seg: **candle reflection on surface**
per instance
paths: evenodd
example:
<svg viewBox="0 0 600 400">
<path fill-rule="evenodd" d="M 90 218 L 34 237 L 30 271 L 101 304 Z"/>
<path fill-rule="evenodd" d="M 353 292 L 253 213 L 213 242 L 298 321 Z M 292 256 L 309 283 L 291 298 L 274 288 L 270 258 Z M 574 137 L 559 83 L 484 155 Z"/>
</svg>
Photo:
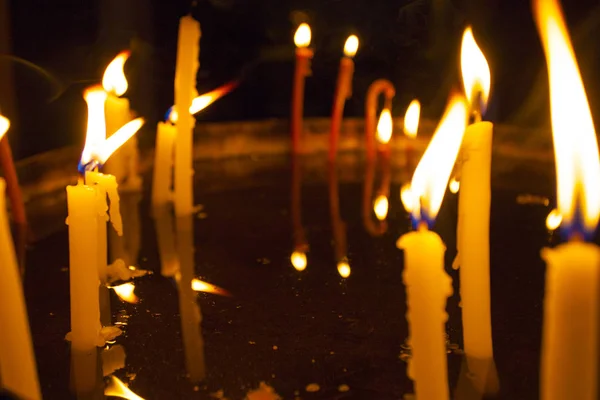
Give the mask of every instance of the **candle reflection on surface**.
<svg viewBox="0 0 600 400">
<path fill-rule="evenodd" d="M 201 329 L 202 313 L 197 300 L 197 295 L 193 287 L 195 281 L 202 282 L 195 279 L 194 260 L 194 242 L 193 215 L 174 218 L 171 207 L 161 207 L 152 211 L 157 231 L 157 239 L 161 262 L 161 274 L 166 277 L 174 277 L 178 292 L 179 308 L 181 319 L 181 333 L 185 356 L 185 364 L 189 379 L 194 383 L 202 381 L 206 376 L 204 352 L 204 342 Z"/>
<path fill-rule="evenodd" d="M 102 367 L 100 363 L 101 359 L 98 355 L 101 349 L 94 348 L 93 351 L 79 351 L 71 346 L 71 390 L 76 396 L 78 400 L 89 400 L 102 398 L 104 383 L 102 379 Z M 78 338 L 74 335 L 71 340 L 75 342 Z"/>
<path fill-rule="evenodd" d="M 306 269 L 307 265 L 307 258 L 306 254 L 309 250 L 309 245 L 306 237 L 306 233 L 302 223 L 301 203 L 302 187 L 302 162 L 300 158 L 294 155 L 292 159 L 292 171 L 291 194 L 291 208 L 294 250 L 290 258 L 293 267 L 298 271 L 302 271 Z"/>
<path fill-rule="evenodd" d="M 388 227 L 385 220 L 387 216 L 389 205 L 388 195 L 391 178 L 391 174 L 389 160 L 387 157 L 382 157 L 379 163 L 381 167 L 383 176 L 378 191 L 378 195 L 373 203 L 371 201 L 373 190 L 377 161 L 373 159 L 367 161 L 365 173 L 365 182 L 363 188 L 362 215 L 363 224 L 366 231 L 372 236 L 381 236 L 387 231 Z M 378 221 L 374 221 L 372 215 L 373 211 Z"/>
<path fill-rule="evenodd" d="M 347 278 L 350 274 L 350 269 L 351 271 L 347 254 L 347 239 L 346 226 L 340 214 L 339 195 L 339 187 L 337 175 L 337 165 L 333 163 L 329 163 L 328 166 L 329 170 L 328 177 L 330 212 L 333 236 L 334 254 L 335 259 L 339 273 L 342 278 Z"/>
</svg>

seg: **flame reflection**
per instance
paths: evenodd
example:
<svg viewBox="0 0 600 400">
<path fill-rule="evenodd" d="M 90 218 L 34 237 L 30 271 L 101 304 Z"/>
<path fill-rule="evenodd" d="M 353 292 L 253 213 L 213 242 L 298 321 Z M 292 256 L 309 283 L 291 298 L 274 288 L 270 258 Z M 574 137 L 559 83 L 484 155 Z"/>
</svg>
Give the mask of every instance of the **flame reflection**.
<svg viewBox="0 0 600 400">
<path fill-rule="evenodd" d="M 126 385 L 118 378 L 113 375 L 110 377 L 110 381 L 106 387 L 104 391 L 104 396 L 111 396 L 123 398 L 129 400 L 145 400 L 136 394 Z"/>
<path fill-rule="evenodd" d="M 290 260 L 294 268 L 298 271 L 302 271 L 306 269 L 307 265 L 307 258 L 305 252 L 295 251 L 291 254 Z"/>
<path fill-rule="evenodd" d="M 215 294 L 223 296 L 231 296 L 231 294 L 226 290 L 217 286 L 203 281 L 195 278 L 196 279 L 192 279 L 191 284 L 192 289 L 197 292 L 202 292 Z"/>
<path fill-rule="evenodd" d="M 124 283 L 124 284 L 116 286 L 111 287 L 115 292 L 121 300 L 133 304 L 139 303 L 139 298 L 134 294 L 135 286 L 133 283 Z"/>
</svg>

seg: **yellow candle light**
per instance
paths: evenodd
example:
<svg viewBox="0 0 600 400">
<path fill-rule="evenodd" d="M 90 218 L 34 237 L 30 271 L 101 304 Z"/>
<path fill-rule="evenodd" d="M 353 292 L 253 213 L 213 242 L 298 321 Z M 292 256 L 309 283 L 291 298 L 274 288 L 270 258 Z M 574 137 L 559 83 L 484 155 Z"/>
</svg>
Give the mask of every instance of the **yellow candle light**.
<svg viewBox="0 0 600 400">
<path fill-rule="evenodd" d="M 178 111 L 172 106 L 167 115 L 167 121 L 158 123 L 157 128 L 155 157 L 152 190 L 152 204 L 155 206 L 162 206 L 172 200 L 172 178 L 174 158 L 174 146 L 177 135 L 177 129 L 175 125 L 178 120 Z M 195 114 L 201 111 L 223 96 L 227 94 L 237 87 L 238 81 L 232 81 L 212 91 L 199 96 L 193 99 L 189 109 L 189 114 Z"/>
<path fill-rule="evenodd" d="M 307 265 L 307 256 L 306 254 L 309 250 L 309 244 L 306 237 L 306 233 L 302 221 L 301 199 L 302 191 L 302 166 L 301 162 L 295 154 L 292 159 L 292 171 L 291 194 L 291 210 L 294 246 L 294 250 L 290 258 L 292 266 L 298 271 L 302 271 L 306 269 Z"/>
<path fill-rule="evenodd" d="M 400 154 L 405 158 L 401 163 L 406 167 L 402 170 L 406 172 L 410 171 L 413 163 L 413 146 L 412 141 L 416 138 L 420 121 L 420 103 L 417 99 L 413 99 L 409 105 L 405 113 L 403 124 L 403 133 L 410 139 L 406 141 L 404 152 Z M 409 179 L 402 179 L 405 181 Z"/>
<path fill-rule="evenodd" d="M 470 27 L 464 31 L 461 49 L 461 66 L 464 89 L 476 122 L 468 126 L 465 133 L 458 162 L 458 166 L 461 179 L 460 184 L 454 177 L 451 182 L 450 190 L 456 193 L 460 187 L 458 210 L 457 244 L 458 254 L 454 267 L 460 266 L 460 296 L 462 304 L 462 313 L 464 349 L 468 359 L 493 360 L 490 302 L 490 281 L 489 230 L 491 195 L 491 164 L 493 123 L 485 121 L 481 123 L 481 115 L 485 110 L 490 90 L 490 71 L 484 55 L 479 48 Z M 474 360 L 471 364 L 477 364 Z"/>
<path fill-rule="evenodd" d="M 196 89 L 196 74 L 199 67 L 199 58 L 200 24 L 189 15 L 180 18 L 178 41 L 175 81 L 175 110 L 188 110 L 197 94 Z M 193 132 L 195 124 L 195 119 L 191 114 L 181 111 L 177 121 L 177 134 L 175 144 L 174 179 L 175 196 L 174 201 L 176 215 L 188 215 L 192 213 L 194 204 L 193 181 Z"/>
<path fill-rule="evenodd" d="M 0 363 L 0 385 L 22 398 L 31 399 L 41 399 L 41 395 L 31 337 L 24 296 L 6 209 L 6 201 L 5 194 L 6 182 L 0 177 L 0 250 L 0 302 Z M 8 123 L 0 127 L 0 141 L 8 128 Z"/>
<path fill-rule="evenodd" d="M 356 35 L 351 35 L 346 40 L 344 48 L 344 57 L 341 58 L 333 106 L 331 123 L 329 153 L 329 160 L 334 160 L 337 154 L 337 150 L 339 139 L 339 132 L 344 109 L 345 101 L 352 96 L 352 81 L 354 70 L 354 63 L 353 58 L 356 54 L 359 45 L 359 41 Z"/>
<path fill-rule="evenodd" d="M 547 264 L 543 332 L 542 336 L 541 399 L 573 399 L 590 400 L 598 398 L 598 344 L 600 309 L 600 247 L 583 240 L 591 238 L 596 229 L 600 213 L 600 160 L 596 135 L 586 94 L 560 5 L 556 0 L 541 1 L 535 0 L 533 6 L 536 23 L 546 57 L 549 78 L 551 118 L 557 179 L 557 203 L 558 213 L 562 218 L 561 230 L 569 238 L 568 242 L 551 249 L 544 249 L 541 253 Z"/>
<path fill-rule="evenodd" d="M 106 130 L 108 138 L 116 132 L 131 119 L 130 103 L 128 99 L 120 97 L 127 91 L 128 83 L 124 73 L 124 65 L 130 55 L 130 51 L 123 51 L 116 56 L 107 67 L 103 76 L 102 85 L 107 94 L 105 106 Z M 134 137 L 121 147 L 120 147 L 106 164 L 105 171 L 110 174 L 117 176 L 120 182 L 126 182 L 126 186 L 130 188 L 139 188 L 141 185 L 141 179 L 138 174 L 137 168 L 138 158 L 138 151 L 137 138 Z"/>
<path fill-rule="evenodd" d="M 294 36 L 294 40 L 296 47 L 295 58 L 295 69 L 292 95 L 291 114 L 291 125 L 292 147 L 292 152 L 296 153 L 301 151 L 300 140 L 303 130 L 303 110 L 304 100 L 305 78 L 311 73 L 310 62 L 314 54 L 313 50 L 309 48 L 311 40 L 311 30 L 308 24 L 302 22 L 297 29 Z"/>
<path fill-rule="evenodd" d="M 417 229 L 400 237 L 397 243 L 397 247 L 404 250 L 405 263 L 403 277 L 407 292 L 407 315 L 412 352 L 411 367 L 408 374 L 415 383 L 415 397 L 430 400 L 443 400 L 449 398 L 446 345 L 445 340 L 446 300 L 452 293 L 451 277 L 444 270 L 444 259 L 445 245 L 439 236 L 428 228 L 434 220 L 441 205 L 450 174 L 458 153 L 465 128 L 467 117 L 467 109 L 464 99 L 458 95 L 454 95 L 430 143 L 416 169 L 409 188 L 403 188 L 402 200 L 405 207 L 411 214 Z"/>
</svg>

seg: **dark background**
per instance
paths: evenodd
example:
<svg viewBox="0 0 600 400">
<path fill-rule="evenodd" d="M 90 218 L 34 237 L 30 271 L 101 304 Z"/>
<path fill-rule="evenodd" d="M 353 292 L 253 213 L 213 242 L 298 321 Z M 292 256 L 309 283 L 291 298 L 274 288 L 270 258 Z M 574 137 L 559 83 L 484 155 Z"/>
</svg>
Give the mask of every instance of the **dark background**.
<svg viewBox="0 0 600 400">
<path fill-rule="evenodd" d="M 307 79 L 305 112 L 306 116 L 326 116 L 330 114 L 336 74 L 345 37 L 356 32 L 361 42 L 355 61 L 354 95 L 346 104 L 346 116 L 362 116 L 365 93 L 371 82 L 378 78 L 389 78 L 397 87 L 393 115 L 401 116 L 410 100 L 416 96 L 422 101 L 424 117 L 439 118 L 451 87 L 459 87 L 458 53 L 462 30 L 468 22 L 474 26 L 475 35 L 492 69 L 493 92 L 487 118 L 496 122 L 532 126 L 548 124 L 548 95 L 544 61 L 528 0 L 397 0 L 393 1 L 337 0 L 198 0 L 194 5 L 189 1 L 131 0 L 0 0 L 0 10 L 3 41 L 0 45 L 0 108 L 14 122 L 9 134 L 17 159 L 65 145 L 82 144 L 84 137 L 86 112 L 81 93 L 86 86 L 99 81 L 106 65 L 121 50 L 128 47 L 134 52 L 126 66 L 130 87 L 127 94 L 135 111 L 149 119 L 148 129 L 139 136 L 142 144 L 149 145 L 154 141 L 153 127 L 172 103 L 178 19 L 189 12 L 201 22 L 202 32 L 198 92 L 210 90 L 235 77 L 243 80 L 237 90 L 198 115 L 200 121 L 246 120 L 288 117 L 293 63 L 293 34 L 299 22 L 308 21 L 313 29 L 313 76 Z M 596 0 L 570 0 L 563 5 L 593 112 L 600 116 L 600 90 L 597 74 L 599 68 L 600 6 Z"/>
</svg>

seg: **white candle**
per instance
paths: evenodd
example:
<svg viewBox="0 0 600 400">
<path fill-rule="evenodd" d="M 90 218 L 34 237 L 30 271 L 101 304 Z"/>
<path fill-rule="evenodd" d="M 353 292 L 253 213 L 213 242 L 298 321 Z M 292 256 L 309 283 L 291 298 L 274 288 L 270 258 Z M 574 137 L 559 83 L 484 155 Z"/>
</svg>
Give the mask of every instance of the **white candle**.
<svg viewBox="0 0 600 400">
<path fill-rule="evenodd" d="M 196 88 L 196 74 L 199 67 L 199 54 L 200 24 L 190 16 L 185 16 L 180 19 L 175 80 L 175 108 L 178 112 L 177 133 L 175 148 L 174 182 L 175 192 L 174 202 L 176 215 L 187 215 L 192 213 L 194 201 L 193 196 L 193 132 L 195 124 L 195 118 L 188 112 L 178 111 L 183 110 L 188 111 L 191 105 L 193 98 L 197 96 Z"/>
<path fill-rule="evenodd" d="M 598 399 L 600 300 L 600 246 L 582 241 L 594 236 L 600 216 L 600 158 L 596 134 L 586 93 L 559 3 L 554 0 L 534 0 L 533 6 L 536 23 L 547 61 L 550 91 L 550 105 L 557 183 L 557 207 L 562 220 L 562 231 L 570 241 L 553 249 L 546 249 L 541 253 L 547 264 L 542 341 L 541 396 L 542 400 L 567 399 L 590 400 Z"/>
<path fill-rule="evenodd" d="M 41 399 L 41 396 L 27 313 L 22 285 L 16 260 L 16 256 L 6 210 L 5 188 L 7 183 L 0 177 L 0 316 L 0 385 L 22 398 L 31 399 Z"/>
<path fill-rule="evenodd" d="M 68 214 L 67 223 L 69 227 L 70 281 L 71 325 L 72 350 L 84 353 L 95 352 L 96 346 L 104 344 L 100 338 L 99 283 L 100 285 L 96 260 L 98 252 L 98 208 L 99 195 L 97 189 L 80 183 L 75 186 L 67 186 L 67 192 Z"/>
<path fill-rule="evenodd" d="M 152 197 L 152 204 L 155 206 L 161 206 L 171 201 L 173 196 L 172 189 L 173 162 L 174 152 L 174 145 L 177 132 L 176 127 L 172 124 L 168 122 L 159 122 L 157 126 L 157 131 L 153 172 Z"/>
<path fill-rule="evenodd" d="M 102 283 L 106 283 L 107 279 L 106 270 L 108 264 L 107 235 L 108 207 L 107 194 L 110 200 L 110 219 L 118 235 L 122 237 L 123 229 L 120 208 L 118 190 L 118 185 L 115 176 L 86 170 L 85 179 L 86 186 L 96 186 L 98 194 L 98 200 L 96 204 L 96 210 L 98 214 L 97 225 L 97 255 L 95 258 L 97 266 L 99 277 Z"/>
<path fill-rule="evenodd" d="M 105 72 L 102 83 L 107 95 L 105 106 L 106 130 L 107 136 L 110 137 L 124 125 L 130 121 L 132 117 L 129 100 L 121 97 L 127 90 L 128 84 L 123 70 L 124 64 L 130 55 L 129 51 L 123 51 L 110 63 Z M 142 183 L 137 171 L 138 153 L 137 139 L 135 136 L 130 139 L 113 154 L 105 166 L 105 171 L 110 174 L 117 176 L 120 182 L 127 182 L 127 186 L 131 188 L 139 188 Z"/>
<path fill-rule="evenodd" d="M 491 321 L 489 236 L 491 195 L 491 153 L 493 125 L 489 122 L 480 122 L 467 127 L 461 150 L 461 183 L 459 196 L 457 244 L 458 250 L 458 263 L 460 267 L 460 296 L 462 304 L 462 316 L 465 353 L 470 357 L 483 360 L 493 358 Z"/>
<path fill-rule="evenodd" d="M 449 399 L 448 388 L 447 363 L 445 333 L 445 326 L 448 316 L 445 310 L 447 298 L 452 294 L 452 281 L 449 275 L 445 272 L 444 265 L 445 246 L 440 237 L 435 232 L 429 231 L 425 225 L 421 225 L 417 231 L 410 232 L 404 235 L 398 240 L 397 247 L 404 250 L 404 265 L 403 280 L 406 286 L 407 296 L 407 318 L 409 325 L 412 353 L 411 366 L 409 370 L 409 375 L 415 382 L 415 393 L 420 399 Z"/>
<path fill-rule="evenodd" d="M 409 368 L 409 377 L 415 381 L 415 396 L 420 399 L 435 400 L 445 400 L 449 398 L 446 348 L 445 344 L 446 300 L 452 293 L 451 279 L 446 273 L 444 267 L 444 257 L 445 247 L 440 237 L 435 233 L 428 230 L 427 224 L 432 224 L 440 208 L 448 181 L 460 147 L 467 119 L 466 103 L 462 97 L 454 94 L 444 115 L 415 171 L 409 188 L 402 188 L 402 202 L 417 223 L 419 230 L 402 235 L 396 245 L 403 250 L 405 260 L 403 277 L 407 290 L 407 298 L 409 331 L 412 356 Z"/>
</svg>

